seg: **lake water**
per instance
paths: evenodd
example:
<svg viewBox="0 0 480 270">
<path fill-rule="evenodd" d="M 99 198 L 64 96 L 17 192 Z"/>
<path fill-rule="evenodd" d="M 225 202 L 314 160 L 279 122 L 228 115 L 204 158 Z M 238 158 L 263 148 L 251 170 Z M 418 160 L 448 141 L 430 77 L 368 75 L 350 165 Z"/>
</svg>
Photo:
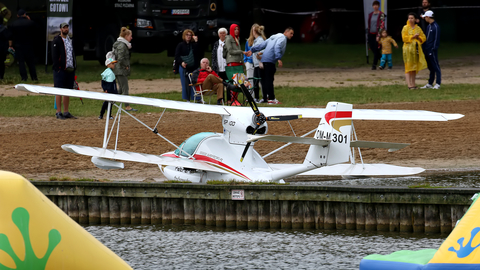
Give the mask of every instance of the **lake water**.
<svg viewBox="0 0 480 270">
<path fill-rule="evenodd" d="M 371 254 L 387 254 L 400 250 L 414 250 L 430 248 L 438 249 L 447 235 L 435 234 L 431 235 L 406 233 L 349 231 L 303 230 L 240 230 L 220 229 L 215 227 L 197 226 L 147 225 L 149 226 L 85 226 L 88 231 L 128 263 L 135 269 L 357 269 L 362 258 Z"/>
</svg>

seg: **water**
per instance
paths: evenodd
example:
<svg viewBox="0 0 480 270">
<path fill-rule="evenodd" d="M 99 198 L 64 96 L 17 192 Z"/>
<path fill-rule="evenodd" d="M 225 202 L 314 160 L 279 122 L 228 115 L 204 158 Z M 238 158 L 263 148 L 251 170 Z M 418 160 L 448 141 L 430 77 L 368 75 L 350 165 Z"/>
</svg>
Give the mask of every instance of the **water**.
<svg viewBox="0 0 480 270">
<path fill-rule="evenodd" d="M 401 186 L 406 187 L 427 184 L 431 186 L 444 187 L 471 188 L 480 188 L 480 171 L 473 171 L 471 172 L 456 172 L 450 173 L 420 176 L 399 177 L 389 178 L 364 178 L 344 180 L 321 181 L 315 182 L 311 181 L 307 182 L 293 182 L 292 185 L 320 185 L 324 186 L 333 185 L 351 185 L 374 186 Z"/>
<path fill-rule="evenodd" d="M 144 226 L 88 226 L 84 228 L 88 231 L 135 269 L 357 269 L 362 258 L 371 254 L 387 254 L 400 250 L 414 250 L 430 248 L 438 249 L 447 236 L 438 234 L 431 235 L 407 233 L 342 231 L 278 230 L 234 230 L 202 226 L 142 225 Z"/>
</svg>

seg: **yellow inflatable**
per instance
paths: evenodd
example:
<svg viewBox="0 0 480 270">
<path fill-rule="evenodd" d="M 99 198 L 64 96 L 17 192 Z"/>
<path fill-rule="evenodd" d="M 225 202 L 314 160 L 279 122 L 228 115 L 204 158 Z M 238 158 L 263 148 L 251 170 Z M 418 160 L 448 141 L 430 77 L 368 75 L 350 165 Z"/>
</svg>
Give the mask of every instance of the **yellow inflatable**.
<svg viewBox="0 0 480 270">
<path fill-rule="evenodd" d="M 43 269 L 68 270 L 83 269 L 114 269 L 119 270 L 132 269 L 128 264 L 101 243 L 70 218 L 27 180 L 19 175 L 10 172 L 0 171 L 0 269 L 32 270 Z"/>
</svg>

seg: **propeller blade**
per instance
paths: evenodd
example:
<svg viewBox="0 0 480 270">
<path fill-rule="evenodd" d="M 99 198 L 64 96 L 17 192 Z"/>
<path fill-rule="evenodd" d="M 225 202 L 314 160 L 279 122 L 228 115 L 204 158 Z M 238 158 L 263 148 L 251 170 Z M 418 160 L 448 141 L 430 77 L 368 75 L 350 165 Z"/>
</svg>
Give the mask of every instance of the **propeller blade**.
<svg viewBox="0 0 480 270">
<path fill-rule="evenodd" d="M 243 160 L 251 144 L 251 142 L 249 142 L 245 145 L 247 146 L 245 147 L 241 157 L 240 161 L 243 162 Z M 255 129 L 252 134 L 253 135 L 255 135 L 260 126 L 261 125 L 257 125 Z"/>
<path fill-rule="evenodd" d="M 248 102 L 255 114 L 259 114 L 260 113 L 256 104 L 253 98 L 248 90 L 243 83 L 240 86 L 242 90 L 242 91 L 247 98 L 247 100 Z"/>
<path fill-rule="evenodd" d="M 303 115 L 282 115 L 280 116 L 271 116 L 266 118 L 267 121 L 286 121 L 295 120 L 303 117 L 301 116 Z"/>
</svg>

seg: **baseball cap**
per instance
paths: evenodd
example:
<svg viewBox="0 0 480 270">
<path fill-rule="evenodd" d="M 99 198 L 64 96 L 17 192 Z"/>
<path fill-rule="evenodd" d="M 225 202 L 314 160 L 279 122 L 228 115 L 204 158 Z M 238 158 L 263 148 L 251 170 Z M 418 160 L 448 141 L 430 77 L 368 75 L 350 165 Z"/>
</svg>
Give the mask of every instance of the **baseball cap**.
<svg viewBox="0 0 480 270">
<path fill-rule="evenodd" d="M 105 65 L 106 66 L 107 66 L 112 63 L 117 63 L 118 61 L 111 59 L 113 58 L 108 58 L 107 60 L 106 58 Z"/>
<path fill-rule="evenodd" d="M 19 9 L 17 13 L 18 16 L 22 16 L 26 14 L 26 11 L 23 9 Z"/>
<path fill-rule="evenodd" d="M 434 15 L 433 11 L 429 10 L 430 11 L 426 11 L 424 15 L 421 15 L 422 18 L 427 17 L 433 17 L 433 13 Z"/>
<path fill-rule="evenodd" d="M 69 26 L 69 24 L 64 22 L 65 23 L 61 23 L 60 26 L 60 28 L 62 28 L 66 26 Z"/>
</svg>

